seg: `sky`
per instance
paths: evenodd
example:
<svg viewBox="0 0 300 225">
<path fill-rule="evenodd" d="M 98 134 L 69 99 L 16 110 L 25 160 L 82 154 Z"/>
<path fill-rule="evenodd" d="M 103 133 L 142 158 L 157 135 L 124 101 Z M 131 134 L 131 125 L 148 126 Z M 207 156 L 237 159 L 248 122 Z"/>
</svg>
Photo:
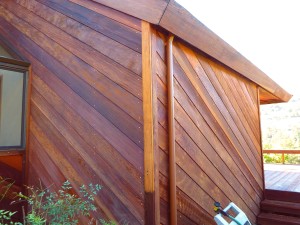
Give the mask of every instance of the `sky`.
<svg viewBox="0 0 300 225">
<path fill-rule="evenodd" d="M 263 71 L 283 88 L 293 95 L 300 96 L 300 76 L 299 72 L 300 62 L 300 0 L 175 0 L 193 14 L 197 18 L 210 29 L 233 47 L 254 64 Z"/>
</svg>

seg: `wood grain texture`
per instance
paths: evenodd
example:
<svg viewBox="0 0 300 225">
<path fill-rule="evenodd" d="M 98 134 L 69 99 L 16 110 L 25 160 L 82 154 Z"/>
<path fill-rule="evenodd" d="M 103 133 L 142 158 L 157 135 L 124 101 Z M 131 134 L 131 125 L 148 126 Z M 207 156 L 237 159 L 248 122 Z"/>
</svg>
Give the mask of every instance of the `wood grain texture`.
<svg viewBox="0 0 300 225">
<path fill-rule="evenodd" d="M 153 55 L 155 55 L 155 50 L 153 46 L 155 46 L 155 38 L 153 38 L 153 30 L 150 23 L 142 21 L 142 43 L 143 49 L 142 53 L 143 61 L 143 101 L 144 123 L 144 177 L 145 199 L 145 218 L 146 224 L 152 225 L 160 223 L 159 185 L 159 160 L 157 138 L 158 140 L 157 133 L 157 104 L 155 76 L 155 59 Z"/>
<path fill-rule="evenodd" d="M 140 53 L 141 51 L 141 42 L 140 33 L 133 29 L 115 21 L 107 17 L 93 11 L 70 2 L 67 0 L 36 0 L 39 2 L 67 16 L 95 30 L 100 33 L 104 34 L 114 40 L 123 44 Z"/>
<path fill-rule="evenodd" d="M 169 199 L 168 174 L 168 141 L 166 66 L 166 56 L 165 47 L 167 32 L 146 22 L 141 25 L 140 20 L 119 12 L 125 10 L 129 14 L 150 4 L 156 10 L 140 10 L 136 16 L 156 18 L 153 22 L 158 23 L 168 2 L 163 0 L 142 1 L 135 5 L 117 1 L 49 0 L 2 0 L 0 4 L 0 36 L 9 41 L 12 46 L 32 63 L 33 78 L 31 103 L 28 170 L 33 176 L 42 178 L 43 183 L 58 188 L 63 180 L 68 179 L 75 184 L 75 191 L 83 183 L 97 182 L 105 187 L 96 200 L 99 212 L 93 215 L 134 224 L 168 224 Z M 280 100 L 286 93 L 271 82 L 265 92 L 258 96 L 258 85 L 222 64 L 237 65 L 244 76 L 253 72 L 253 65 L 240 65 L 242 57 L 238 55 L 213 35 L 187 15 L 171 0 L 161 24 L 203 51 L 203 47 L 193 30 L 200 27 L 201 35 L 212 43 L 206 52 L 223 63 L 176 39 L 174 49 L 175 109 L 177 192 L 178 224 L 214 224 L 212 206 L 217 199 L 225 205 L 232 201 L 236 202 L 254 222 L 259 212 L 259 204 L 262 198 L 263 181 L 261 154 L 258 101 L 269 103 L 275 99 Z M 185 29 L 179 30 L 176 24 L 181 17 L 185 18 L 190 34 L 183 34 Z M 253 80 L 262 86 L 269 80 L 259 76 Z M 116 1 L 120 6 L 119 11 L 108 7 L 115 7 Z M 36 184 L 36 180 L 30 177 L 29 184 Z M 218 51 L 225 51 L 225 55 L 219 55 Z M 274 94 L 271 101 L 269 91 Z"/>
<path fill-rule="evenodd" d="M 14 155 L 10 155 L 4 156 L 0 156 L 0 162 L 6 164 L 11 167 L 19 171 L 22 171 L 22 164 L 23 158 L 23 154 L 18 154 Z"/>
<path fill-rule="evenodd" d="M 137 75 L 141 74 L 141 56 L 131 49 L 113 40 L 106 36 L 101 34 L 77 21 L 58 12 L 36 1 L 32 0 L 18 0 L 19 4 L 26 8 L 55 26 L 88 45 L 100 52 L 104 55 L 110 58 L 136 73 Z M 101 45 L 97 44 L 100 42 L 104 43 Z"/>
<path fill-rule="evenodd" d="M 4 48 L 7 53 L 11 56 L 12 56 L 12 58 L 19 60 L 28 61 L 24 58 L 22 58 L 21 53 L 20 55 L 12 45 L 11 47 L 11 44 L 6 40 L 5 39 L 5 38 L 0 35 L 0 44 L 2 48 Z"/>
<path fill-rule="evenodd" d="M 14 167 L 15 166 L 10 166 L 8 162 L 5 163 L 1 162 L 0 163 L 0 175 L 2 179 L 7 179 L 5 178 L 11 179 L 11 181 L 15 182 L 14 185 L 21 187 L 22 185 L 23 180 L 22 179 L 22 172 Z M 4 186 L 1 186 L 1 190 L 3 187 Z M 6 159 L 1 158 L 4 160 Z M 3 194 L 3 192 L 0 193 Z"/>
<path fill-rule="evenodd" d="M 161 59 L 161 55 L 165 56 L 164 41 L 161 37 L 162 34 L 156 33 L 156 53 L 155 57 L 156 67 L 156 75 L 158 104 L 157 109 L 159 125 L 158 134 L 159 139 L 158 141 L 160 149 L 160 186 L 161 208 L 161 224 L 169 224 L 169 219 L 168 206 L 169 202 L 168 171 L 168 155 L 167 111 L 167 99 L 166 76 L 165 58 Z M 213 224 L 212 215 L 210 211 L 209 213 L 202 209 L 203 204 L 199 202 L 207 202 L 203 199 L 210 199 L 205 194 L 205 193 L 194 181 L 189 179 L 190 173 L 193 170 L 198 168 L 191 165 L 189 172 L 184 171 L 179 167 L 177 166 L 177 207 L 177 220 L 179 224 L 191 223 L 199 224 L 203 223 L 208 224 Z M 177 157 L 183 157 L 182 148 L 176 143 L 176 153 Z M 182 218 L 188 218 L 187 222 L 182 223 Z M 194 191 L 190 192 L 186 190 L 191 187 Z M 176 134 L 181 134 L 176 127 Z M 195 195 L 197 195 L 196 200 L 195 199 Z M 160 103 L 164 101 L 164 104 Z M 181 162 L 185 163 L 184 160 Z"/>
<path fill-rule="evenodd" d="M 251 160 L 252 156 L 252 152 L 250 151 L 246 152 L 247 145 L 244 145 L 240 142 L 244 139 L 235 138 L 240 133 L 234 133 L 233 131 L 237 131 L 237 128 L 232 120 L 231 116 L 227 112 L 219 96 L 215 92 L 212 85 L 210 84 L 208 79 L 202 74 L 203 70 L 201 70 L 201 73 L 195 69 L 190 61 L 193 58 L 187 56 L 188 52 L 184 49 L 174 48 L 174 52 L 176 60 L 178 60 L 178 66 L 182 67 L 182 72 L 187 76 L 192 84 L 192 86 L 203 100 L 205 104 L 213 114 L 215 118 L 221 126 L 226 135 L 227 132 L 229 143 L 227 144 L 233 145 L 235 151 L 229 152 L 237 163 L 245 161 L 244 167 L 248 168 L 249 173 L 253 173 L 258 176 L 254 176 L 258 181 L 256 182 L 260 182 L 260 177 L 259 171 L 261 173 L 257 167 L 257 162 Z M 228 129 L 230 126 L 232 130 Z M 227 123 L 229 127 L 225 125 Z M 215 129 L 214 132 L 218 132 Z M 223 142 L 224 144 L 227 142 Z"/>
<path fill-rule="evenodd" d="M 265 164 L 264 167 L 265 179 L 265 183 L 266 189 L 271 190 L 285 191 L 290 192 L 294 192 L 296 193 L 300 191 L 300 179 L 299 166 L 297 165 L 277 165 Z"/>
<path fill-rule="evenodd" d="M 115 1 L 105 0 L 94 0 L 92 1 L 97 2 L 118 10 L 126 13 L 135 17 L 140 18 L 154 24 L 158 24 L 161 18 L 168 3 L 168 0 L 143 0 L 139 1 L 131 0 L 119 0 Z"/>
<path fill-rule="evenodd" d="M 227 43 L 211 31 L 176 1 L 172 0 L 169 1 L 165 0 L 137 1 L 133 0 L 120 1 L 98 0 L 92 0 L 96 2 L 103 4 L 112 8 L 154 24 L 157 24 L 196 47 L 207 54 L 236 71 L 246 78 L 251 80 L 259 85 L 267 91 L 261 96 L 262 104 L 288 101 L 292 96 L 270 78 L 262 71 L 258 68 Z"/>
<path fill-rule="evenodd" d="M 15 201 L 17 193 L 25 191 L 23 186 L 24 182 L 23 172 L 22 171 L 23 167 L 23 163 L 24 151 L 21 153 L 8 155 L 4 155 L 4 154 L 0 156 L 0 175 L 1 179 L 0 186 L 0 194 L 1 198 L 0 205 L 1 209 L 9 210 L 12 212 L 17 212 L 12 218 L 17 221 L 21 221 L 22 215 L 22 207 L 25 204 L 11 204 L 11 202 Z M 2 150 L 3 153 L 6 152 Z"/>
<path fill-rule="evenodd" d="M 265 199 L 279 201 L 288 202 L 299 203 L 300 201 L 300 196 L 298 192 L 281 191 L 277 190 L 266 189 L 264 192 Z"/>
<path fill-rule="evenodd" d="M 138 19 L 127 14 L 122 13 L 116 10 L 112 10 L 112 9 L 105 6 L 101 4 L 99 4 L 93 1 L 77 0 L 70 0 L 70 1 L 96 12 L 126 25 L 139 31 L 141 31 L 141 26 L 140 19 Z"/>
<path fill-rule="evenodd" d="M 36 184 L 39 177 L 43 184 L 58 188 L 64 180 L 68 179 L 73 183 L 76 192 L 81 184 L 98 183 L 104 187 L 95 200 L 99 210 L 92 216 L 115 220 L 121 223 L 125 221 L 134 224 L 144 224 L 144 219 L 143 142 L 142 74 L 141 41 L 140 20 L 116 11 L 104 6 L 94 8 L 92 2 L 86 4 L 82 1 L 25 1 L 21 0 L 11 1 L 4 1 L 0 2 L 0 35 L 10 42 L 32 65 L 32 88 L 28 161 L 29 184 Z"/>
<path fill-rule="evenodd" d="M 273 95 L 270 95 L 268 91 L 267 92 L 264 88 L 260 88 L 260 104 L 266 104 L 279 103 L 281 102 L 279 98 Z"/>
<path fill-rule="evenodd" d="M 174 48 L 175 103 L 176 135 L 177 189 L 181 196 L 177 198 L 179 207 L 177 211 L 197 224 L 214 224 L 213 219 L 214 214 L 211 209 L 214 201 L 221 201 L 224 206 L 232 201 L 237 203 L 246 213 L 253 223 L 260 211 L 259 204 L 262 198 L 262 170 L 260 140 L 255 132 L 259 132 L 258 104 L 257 86 L 248 80 L 242 78 L 234 72 L 190 47 L 175 39 Z M 159 141 L 161 163 L 160 164 L 161 201 L 168 203 L 167 170 L 168 166 L 167 153 L 168 155 L 167 130 L 166 72 L 166 65 L 164 45 L 167 36 L 159 31 L 157 36 L 156 71 L 158 105 Z M 164 209 L 161 210 L 161 223 L 167 225 L 168 221 Z M 192 211 L 202 209 L 195 215 Z M 242 106 L 249 111 L 247 115 Z M 236 94 L 229 88 L 235 88 Z M 185 207 L 193 207 L 186 211 Z M 193 204 L 187 203 L 193 200 Z"/>
<path fill-rule="evenodd" d="M 232 47 L 211 31 L 185 9 L 173 0 L 168 5 L 159 25 L 163 27 L 207 54 L 241 74 L 243 76 L 256 83 L 268 91 L 271 95 L 270 102 L 273 94 L 282 101 L 288 101 L 292 96 L 288 93 L 271 79 L 263 72 L 255 66 Z M 182 24 L 185 24 L 184 28 L 182 30 Z"/>
</svg>

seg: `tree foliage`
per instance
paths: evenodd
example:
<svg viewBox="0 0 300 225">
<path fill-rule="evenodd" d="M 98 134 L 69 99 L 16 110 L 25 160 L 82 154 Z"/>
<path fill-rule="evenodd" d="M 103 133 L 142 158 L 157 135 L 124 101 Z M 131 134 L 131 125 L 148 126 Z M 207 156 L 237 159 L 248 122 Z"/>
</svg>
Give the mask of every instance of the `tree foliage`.
<svg viewBox="0 0 300 225">
<path fill-rule="evenodd" d="M 268 149 L 285 150 L 283 149 L 292 150 L 296 149 L 300 150 L 300 97 L 294 97 L 290 102 L 286 103 L 265 105 L 261 107 L 261 115 L 262 135 L 263 149 Z"/>
<path fill-rule="evenodd" d="M 290 102 L 286 103 L 274 104 L 266 105 L 261 107 L 261 118 L 262 138 L 263 150 L 300 150 L 300 96 L 295 96 Z M 281 162 L 281 155 L 273 154 L 267 154 L 263 157 L 265 162 Z M 287 163 L 291 163 L 293 164 L 300 163 L 300 155 L 285 155 L 285 159 Z"/>
</svg>

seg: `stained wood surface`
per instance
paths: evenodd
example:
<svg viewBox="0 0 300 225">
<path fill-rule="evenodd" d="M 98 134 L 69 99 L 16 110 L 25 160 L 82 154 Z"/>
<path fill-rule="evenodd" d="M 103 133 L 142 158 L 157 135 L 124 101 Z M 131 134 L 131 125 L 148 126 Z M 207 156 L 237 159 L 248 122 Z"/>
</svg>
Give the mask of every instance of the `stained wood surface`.
<svg viewBox="0 0 300 225">
<path fill-rule="evenodd" d="M 265 199 L 279 201 L 289 202 L 298 203 L 300 202 L 300 196 L 299 192 L 295 192 L 283 191 L 267 189 L 264 191 L 264 195 Z"/>
<path fill-rule="evenodd" d="M 0 34 L 14 46 L 32 65 L 32 93 L 31 102 L 28 170 L 29 178 L 29 184 L 38 184 L 38 178 L 47 186 L 58 188 L 64 180 L 69 179 L 77 192 L 81 184 L 98 183 L 104 187 L 96 198 L 96 204 L 100 210 L 92 216 L 133 224 L 144 224 L 143 145 L 143 122 L 141 36 L 141 27 L 140 20 L 104 6 L 94 8 L 94 3 L 77 0 L 67 1 L 20 0 L 16 1 L 5 0 L 0 2 Z"/>
<path fill-rule="evenodd" d="M 157 24 L 192 45 L 236 71 L 246 78 L 258 84 L 265 90 L 261 97 L 262 104 L 288 101 L 292 96 L 270 78 L 262 71 L 254 65 L 237 51 L 227 43 L 209 29 L 176 1 L 172 0 L 150 0 L 145 1 L 137 0 L 116 1 L 102 0 L 93 0 L 117 10 L 121 11 L 151 23 Z"/>
<path fill-rule="evenodd" d="M 300 166 L 298 165 L 279 165 L 265 164 L 264 167 L 265 179 L 265 183 L 266 189 L 276 190 L 280 191 L 299 192 L 300 192 Z"/>
<path fill-rule="evenodd" d="M 24 154 L 21 153 L 14 155 L 0 156 L 0 162 L 6 164 L 11 167 L 17 170 L 18 171 L 22 171 L 23 155 Z"/>
<path fill-rule="evenodd" d="M 258 225 L 283 225 L 281 224 L 290 225 L 299 225 L 300 223 L 300 218 L 296 217 L 294 217 L 283 215 L 279 215 L 271 213 L 261 213 L 258 218 L 258 222 L 257 220 Z"/>
<path fill-rule="evenodd" d="M 142 19 L 147 21 L 151 23 L 158 24 L 160 20 L 169 1 L 170 0 L 142 0 L 138 1 L 132 0 L 119 0 L 115 1 L 105 0 L 94 0 L 92 1 L 97 2 L 108 6 L 114 8 L 118 10 Z"/>
<path fill-rule="evenodd" d="M 26 59 L 25 58 L 21 58 L 20 54 L 18 54 L 13 46 L 11 46 L 11 44 L 0 35 L 0 44 L 3 49 L 4 47 L 4 49 L 11 57 L 15 59 L 20 60 L 26 61 Z"/>
<path fill-rule="evenodd" d="M 101 4 L 99 4 L 95 1 L 77 0 L 69 0 L 81 6 L 89 9 L 105 16 L 124 24 L 139 31 L 141 31 L 141 26 L 140 19 L 138 19 L 134 17 L 128 16 L 128 15 L 116 10 L 112 10 L 112 9 L 105 6 Z M 122 4 L 120 4 L 120 7 L 125 6 Z M 126 5 L 127 8 L 130 5 Z M 125 1 L 121 2 L 124 3 L 124 2 Z"/>
<path fill-rule="evenodd" d="M 10 204 L 17 199 L 16 198 L 17 193 L 24 191 L 24 179 L 22 170 L 23 168 L 23 153 L 12 155 L 0 156 L 0 194 L 0 208 L 3 209 L 10 210 L 13 212 L 18 211 L 12 218 L 17 221 L 21 221 L 22 213 L 22 205 L 24 205 L 20 203 L 16 204 Z"/>
<path fill-rule="evenodd" d="M 266 104 L 279 103 L 282 101 L 277 97 L 275 96 L 270 94 L 269 92 L 262 88 L 259 88 L 260 104 Z"/>
<path fill-rule="evenodd" d="M 300 203 L 286 202 L 282 201 L 270 200 L 266 199 L 261 202 L 261 210 L 264 212 L 269 212 L 278 214 L 282 214 L 287 215 L 300 217 Z"/>
<path fill-rule="evenodd" d="M 9 161 L 9 159 L 6 161 L 6 157 L 1 156 L 0 167 L 0 174 L 1 180 L 4 179 L 8 179 L 15 183 L 13 184 L 21 188 L 23 184 L 23 179 L 22 172 L 23 171 L 18 168 L 22 168 L 22 159 L 18 164 L 18 158 L 16 158 L 16 162 L 13 162 Z M 4 194 L 2 193 L 0 193 L 0 194 Z M 5 162 L 3 162 L 4 160 Z"/>
<path fill-rule="evenodd" d="M 160 222 L 159 181 L 159 159 L 158 138 L 157 109 L 156 84 L 155 81 L 155 63 L 152 56 L 155 52 L 155 38 L 153 34 L 153 29 L 150 23 L 143 21 L 142 24 L 142 43 L 143 51 L 142 55 L 143 75 L 142 77 L 143 81 L 143 101 L 144 123 L 144 178 L 145 200 L 145 224 L 153 225 L 154 224 L 158 225 Z"/>
<path fill-rule="evenodd" d="M 247 78 L 261 86 L 273 95 L 284 101 L 288 101 L 292 95 L 288 93 L 272 80 L 264 73 L 228 44 L 210 30 L 175 1 L 171 1 L 166 10 L 161 20 L 160 25 L 196 47 L 216 59 L 228 66 Z M 182 30 L 182 24 L 185 24 L 184 28 Z"/>
<path fill-rule="evenodd" d="M 214 201 L 220 201 L 225 207 L 231 200 L 244 210 L 253 223 L 259 213 L 259 205 L 262 198 L 263 185 L 262 178 L 262 170 L 259 123 L 257 85 L 241 77 L 237 74 L 203 55 L 199 52 L 175 39 L 173 50 L 174 54 L 175 98 L 175 114 L 177 177 L 177 193 L 181 193 L 178 198 L 178 213 L 184 215 L 197 224 L 214 224 L 213 218 L 215 214 L 212 209 Z M 167 114 L 166 67 L 164 44 L 167 36 L 158 30 L 156 44 L 157 48 L 155 58 L 157 66 L 156 78 L 157 84 L 159 135 L 160 159 L 161 201 L 168 202 L 168 162 L 167 157 L 168 151 Z M 161 211 L 161 224 L 167 224 L 168 215 Z"/>
</svg>

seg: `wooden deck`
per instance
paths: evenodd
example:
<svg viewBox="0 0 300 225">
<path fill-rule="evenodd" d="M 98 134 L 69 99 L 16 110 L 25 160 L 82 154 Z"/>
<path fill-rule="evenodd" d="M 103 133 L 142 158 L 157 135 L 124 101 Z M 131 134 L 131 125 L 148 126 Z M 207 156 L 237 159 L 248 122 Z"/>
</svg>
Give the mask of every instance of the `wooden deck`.
<svg viewBox="0 0 300 225">
<path fill-rule="evenodd" d="M 300 165 L 282 165 L 264 164 L 265 184 L 265 188 L 268 189 L 286 191 L 296 192 L 300 192 Z"/>
</svg>

